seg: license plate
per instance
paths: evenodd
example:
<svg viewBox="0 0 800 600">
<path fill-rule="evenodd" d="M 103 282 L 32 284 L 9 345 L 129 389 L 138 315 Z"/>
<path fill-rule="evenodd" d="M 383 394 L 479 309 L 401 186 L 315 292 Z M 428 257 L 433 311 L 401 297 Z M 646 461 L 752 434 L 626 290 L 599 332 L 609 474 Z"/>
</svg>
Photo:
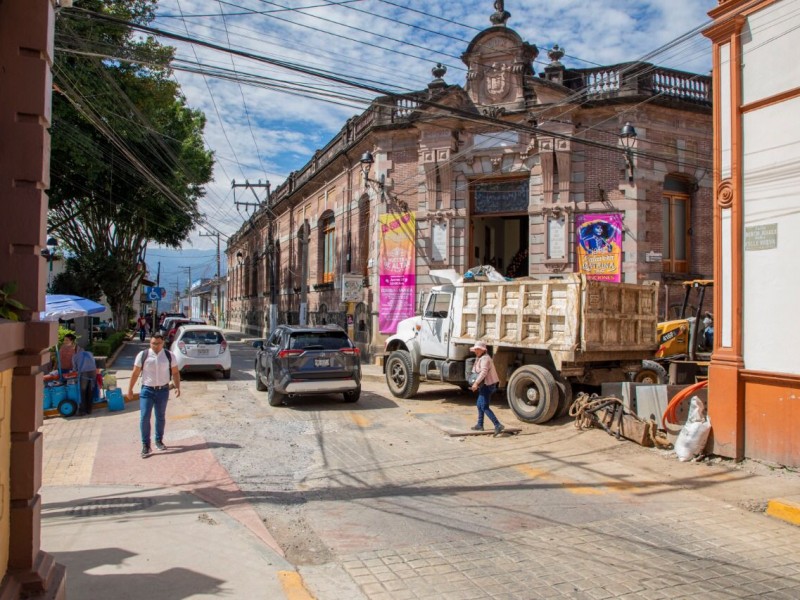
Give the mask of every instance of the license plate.
<svg viewBox="0 0 800 600">
<path fill-rule="evenodd" d="M 195 352 L 199 355 L 207 355 L 209 354 L 209 350 L 208 349 L 204 349 L 198 348 Z"/>
<path fill-rule="evenodd" d="M 329 367 L 330 365 L 330 359 L 316 359 L 315 358 L 314 363 L 316 367 Z"/>
</svg>

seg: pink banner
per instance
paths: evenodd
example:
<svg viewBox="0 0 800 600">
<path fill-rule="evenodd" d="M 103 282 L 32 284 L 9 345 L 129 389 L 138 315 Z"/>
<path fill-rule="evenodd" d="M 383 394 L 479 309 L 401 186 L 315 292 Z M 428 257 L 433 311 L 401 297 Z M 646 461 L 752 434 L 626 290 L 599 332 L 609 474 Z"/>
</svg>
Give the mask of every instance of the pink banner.
<svg viewBox="0 0 800 600">
<path fill-rule="evenodd" d="M 577 254 L 579 272 L 586 274 L 589 279 L 617 282 L 621 281 L 622 234 L 623 228 L 622 214 L 617 213 L 606 214 L 582 214 L 576 215 Z"/>
<path fill-rule="evenodd" d="M 378 319 L 380 333 L 396 333 L 398 321 L 415 316 L 415 286 L 416 282 L 415 271 L 415 213 L 390 213 L 379 215 L 380 235 L 379 270 L 380 292 L 380 305 Z"/>
</svg>

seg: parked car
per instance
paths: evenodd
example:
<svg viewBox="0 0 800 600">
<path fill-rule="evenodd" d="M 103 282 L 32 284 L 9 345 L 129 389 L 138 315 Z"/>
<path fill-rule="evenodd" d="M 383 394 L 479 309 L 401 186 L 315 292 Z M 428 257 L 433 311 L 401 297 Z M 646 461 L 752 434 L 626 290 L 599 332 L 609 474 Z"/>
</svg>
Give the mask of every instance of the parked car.
<svg viewBox="0 0 800 600">
<path fill-rule="evenodd" d="M 164 332 L 166 344 L 171 344 L 174 340 L 177 330 L 180 326 L 193 324 L 204 325 L 206 324 L 205 320 L 201 319 L 176 318 L 171 320 L 168 325 L 169 329 Z"/>
<path fill-rule="evenodd" d="M 252 344 L 257 350 L 255 361 L 256 388 L 260 391 L 267 391 L 269 404 L 273 406 L 281 405 L 285 398 L 341 392 L 346 402 L 358 402 L 361 389 L 360 351 L 340 327 L 332 326 L 301 326 L 279 325 L 267 340 L 258 340 Z"/>
<path fill-rule="evenodd" d="M 188 318 L 183 312 L 175 313 L 177 312 L 168 312 L 162 313 L 159 317 L 159 328 L 163 330 L 166 319 L 171 318 Z"/>
<path fill-rule="evenodd" d="M 194 372 L 210 372 L 217 371 L 221 372 L 224 379 L 230 379 L 231 373 L 231 355 L 228 343 L 221 329 L 213 326 L 203 325 L 184 325 L 179 327 L 170 349 L 176 359 L 177 367 L 181 373 Z"/>
<path fill-rule="evenodd" d="M 164 332 L 168 331 L 172 324 L 177 320 L 188 320 L 189 318 L 182 314 L 169 314 L 160 322 L 159 328 Z"/>
</svg>

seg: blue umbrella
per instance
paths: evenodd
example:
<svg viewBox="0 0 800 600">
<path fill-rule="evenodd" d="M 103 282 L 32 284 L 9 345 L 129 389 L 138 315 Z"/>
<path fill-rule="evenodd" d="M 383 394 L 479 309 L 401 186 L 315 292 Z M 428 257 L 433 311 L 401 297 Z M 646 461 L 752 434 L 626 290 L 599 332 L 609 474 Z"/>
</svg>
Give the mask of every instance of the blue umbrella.
<svg viewBox="0 0 800 600">
<path fill-rule="evenodd" d="M 88 299 L 79 296 L 69 295 L 46 295 L 46 304 L 45 311 L 40 313 L 40 320 L 45 321 L 56 321 L 60 319 L 66 320 L 104 312 L 107 308 L 103 305 Z"/>
</svg>

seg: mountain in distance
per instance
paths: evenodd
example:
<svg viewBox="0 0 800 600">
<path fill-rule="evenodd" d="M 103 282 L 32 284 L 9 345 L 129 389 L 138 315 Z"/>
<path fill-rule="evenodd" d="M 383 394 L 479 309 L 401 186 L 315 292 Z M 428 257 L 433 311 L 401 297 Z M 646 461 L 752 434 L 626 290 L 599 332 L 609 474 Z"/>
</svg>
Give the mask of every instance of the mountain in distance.
<svg viewBox="0 0 800 600">
<path fill-rule="evenodd" d="M 180 290 L 181 295 L 184 295 L 190 282 L 196 283 L 204 279 L 210 279 L 215 277 L 217 272 L 217 253 L 216 248 L 204 249 L 176 249 L 155 246 L 147 248 L 145 260 L 148 268 L 147 278 L 157 283 L 166 290 L 166 297 L 159 303 L 169 307 L 174 302 L 176 290 Z M 220 268 L 223 278 L 227 273 L 226 255 L 221 247 L 220 252 Z"/>
</svg>

